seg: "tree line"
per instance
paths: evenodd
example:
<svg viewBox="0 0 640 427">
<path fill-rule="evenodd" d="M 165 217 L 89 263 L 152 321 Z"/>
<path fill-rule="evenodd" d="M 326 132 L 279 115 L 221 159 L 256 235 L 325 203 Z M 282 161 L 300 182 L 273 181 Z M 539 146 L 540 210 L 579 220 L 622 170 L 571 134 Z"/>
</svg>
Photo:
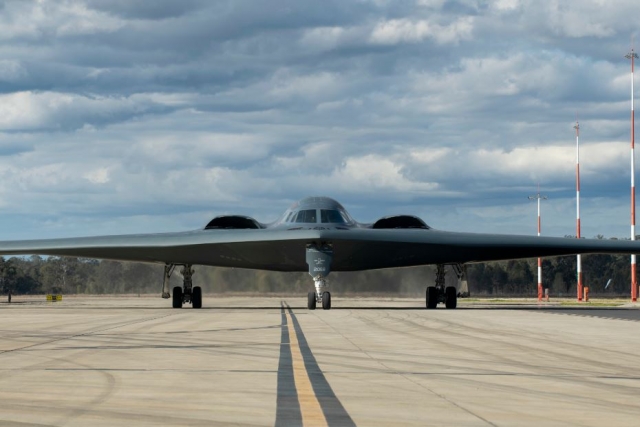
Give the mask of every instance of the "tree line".
<svg viewBox="0 0 640 427">
<path fill-rule="evenodd" d="M 53 293 L 76 294 L 133 294 L 160 293 L 162 287 L 163 265 L 78 258 L 32 256 L 28 257 L 0 258 L 0 287 L 5 293 L 20 294 L 40 294 Z M 303 294 L 312 289 L 312 281 L 307 273 L 285 273 L 200 266 L 195 266 L 194 285 L 202 286 L 204 293 Z M 333 272 L 329 278 L 331 289 L 338 293 L 422 296 L 426 287 L 435 281 L 435 268 L 431 266 L 354 272 Z M 537 294 L 537 258 L 467 265 L 467 275 L 471 295 L 486 295 L 497 296 L 510 295 L 533 296 Z M 584 285 L 589 287 L 591 294 L 628 295 L 630 286 L 630 259 L 628 255 L 582 255 Z M 576 256 L 542 258 L 543 284 L 553 296 L 574 296 L 576 292 Z M 182 286 L 178 267 L 171 280 L 171 286 Z M 454 279 L 453 272 L 448 272 L 448 280 Z"/>
</svg>

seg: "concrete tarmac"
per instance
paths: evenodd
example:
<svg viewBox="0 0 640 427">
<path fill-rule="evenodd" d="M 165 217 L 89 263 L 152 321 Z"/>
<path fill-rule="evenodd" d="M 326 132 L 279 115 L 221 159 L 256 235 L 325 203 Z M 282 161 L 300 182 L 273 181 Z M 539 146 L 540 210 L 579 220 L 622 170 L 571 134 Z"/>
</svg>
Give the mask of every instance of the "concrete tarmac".
<svg viewBox="0 0 640 427">
<path fill-rule="evenodd" d="M 14 304 L 0 304 L 0 426 L 278 426 L 301 425 L 362 426 L 637 426 L 640 418 L 640 310 L 633 308 L 539 308 L 535 305 L 501 306 L 462 304 L 458 310 L 425 310 L 421 299 L 345 299 L 334 296 L 332 311 L 307 311 L 305 298 L 205 298 L 201 310 L 170 308 L 170 301 L 154 298 L 70 298 L 54 303 L 14 298 Z"/>
</svg>

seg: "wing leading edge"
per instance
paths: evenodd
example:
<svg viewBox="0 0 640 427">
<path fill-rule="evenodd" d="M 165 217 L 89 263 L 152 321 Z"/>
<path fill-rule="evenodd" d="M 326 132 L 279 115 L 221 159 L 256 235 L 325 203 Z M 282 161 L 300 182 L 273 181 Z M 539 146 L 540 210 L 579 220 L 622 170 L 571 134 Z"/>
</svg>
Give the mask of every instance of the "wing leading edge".
<svg viewBox="0 0 640 427">
<path fill-rule="evenodd" d="M 22 255 L 31 254 L 79 257 L 172 264 L 192 264 L 280 271 L 308 271 L 304 253 L 308 244 L 331 243 L 333 247 L 332 271 L 352 271 L 433 264 L 468 263 L 525 258 L 596 253 L 614 253 L 627 254 L 640 253 L 640 242 L 613 240 L 579 239 L 511 235 L 465 233 L 408 229 L 293 229 L 204 230 L 178 233 L 148 234 L 0 242 L 0 255 Z"/>
</svg>

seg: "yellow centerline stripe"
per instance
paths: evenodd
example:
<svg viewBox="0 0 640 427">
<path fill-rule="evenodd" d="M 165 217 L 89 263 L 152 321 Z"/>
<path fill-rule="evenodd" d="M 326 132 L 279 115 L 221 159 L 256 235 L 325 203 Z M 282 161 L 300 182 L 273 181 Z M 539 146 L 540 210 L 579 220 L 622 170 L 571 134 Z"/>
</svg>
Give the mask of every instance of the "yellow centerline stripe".
<svg viewBox="0 0 640 427">
<path fill-rule="evenodd" d="M 304 362 L 291 316 L 288 311 L 286 312 L 293 369 L 294 379 L 301 411 L 302 421 L 304 426 L 328 426 L 328 424 L 312 386 Z"/>
</svg>

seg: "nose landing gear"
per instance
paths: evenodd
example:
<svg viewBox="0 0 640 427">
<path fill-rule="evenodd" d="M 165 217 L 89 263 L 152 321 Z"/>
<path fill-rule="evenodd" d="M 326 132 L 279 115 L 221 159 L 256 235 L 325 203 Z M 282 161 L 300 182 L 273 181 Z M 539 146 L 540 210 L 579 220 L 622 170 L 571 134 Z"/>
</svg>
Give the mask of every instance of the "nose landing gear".
<svg viewBox="0 0 640 427">
<path fill-rule="evenodd" d="M 331 244 L 326 243 L 319 246 L 313 244 L 307 246 L 306 261 L 309 267 L 309 273 L 314 279 L 315 291 L 308 292 L 307 306 L 309 310 L 315 310 L 316 304 L 320 303 L 325 311 L 331 309 L 331 294 L 326 290 L 328 286 L 326 278 L 330 271 L 333 252 Z"/>
</svg>

